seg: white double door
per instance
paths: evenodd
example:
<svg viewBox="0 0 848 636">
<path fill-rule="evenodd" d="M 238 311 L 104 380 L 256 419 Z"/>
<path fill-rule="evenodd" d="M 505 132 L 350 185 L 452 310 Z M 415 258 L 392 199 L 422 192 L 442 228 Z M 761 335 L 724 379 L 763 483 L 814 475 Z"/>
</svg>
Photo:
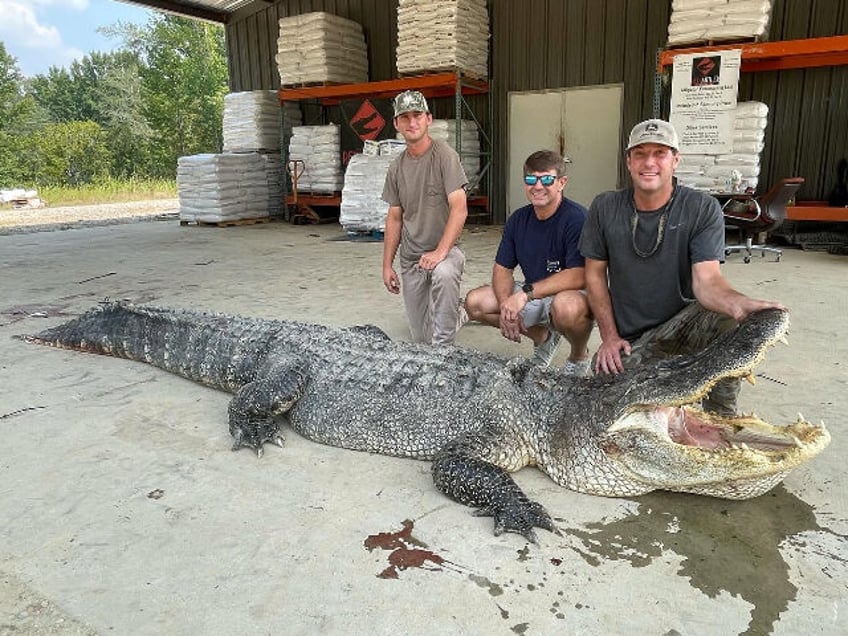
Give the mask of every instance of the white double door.
<svg viewBox="0 0 848 636">
<path fill-rule="evenodd" d="M 530 154 L 541 149 L 555 150 L 572 160 L 567 167 L 569 179 L 564 195 L 587 207 L 598 193 L 616 188 L 621 154 L 620 139 L 622 114 L 623 86 L 617 84 L 537 91 L 509 93 L 509 171 L 507 183 L 509 213 L 519 207 L 527 204 L 523 183 L 523 163 Z"/>
</svg>

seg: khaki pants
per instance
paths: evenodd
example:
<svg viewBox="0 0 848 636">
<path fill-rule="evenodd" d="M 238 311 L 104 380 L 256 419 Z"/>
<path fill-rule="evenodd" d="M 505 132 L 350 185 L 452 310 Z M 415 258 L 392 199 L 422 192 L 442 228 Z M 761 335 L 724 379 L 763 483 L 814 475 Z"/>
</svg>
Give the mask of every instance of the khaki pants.
<svg viewBox="0 0 848 636">
<path fill-rule="evenodd" d="M 445 259 L 431 271 L 424 270 L 415 265 L 401 270 L 402 293 L 413 342 L 437 344 L 453 344 L 456 335 L 459 316 L 460 284 L 465 262 L 465 254 L 457 247 L 453 247 Z"/>
<path fill-rule="evenodd" d="M 693 303 L 662 324 L 645 332 L 632 345 L 631 355 L 621 357 L 625 368 L 647 363 L 651 363 L 678 355 L 699 352 L 720 335 L 736 328 L 737 324 L 731 317 L 706 310 L 699 303 Z M 703 401 L 703 409 L 726 415 L 735 414 L 740 386 L 740 378 L 726 378 L 718 382 Z"/>
</svg>

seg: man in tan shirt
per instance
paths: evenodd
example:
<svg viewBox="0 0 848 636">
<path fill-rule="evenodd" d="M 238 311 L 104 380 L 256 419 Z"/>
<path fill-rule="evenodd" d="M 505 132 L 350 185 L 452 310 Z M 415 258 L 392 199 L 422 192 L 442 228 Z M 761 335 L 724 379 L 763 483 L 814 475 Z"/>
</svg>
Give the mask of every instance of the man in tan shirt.
<svg viewBox="0 0 848 636">
<path fill-rule="evenodd" d="M 394 99 L 394 126 L 406 142 L 406 149 L 390 164 L 381 198 L 389 204 L 384 234 L 383 281 L 388 291 L 395 294 L 402 293 L 413 342 L 440 344 L 453 344 L 460 321 L 460 284 L 466 258 L 457 243 L 467 217 L 466 192 L 467 179 L 457 153 L 445 143 L 431 138 L 428 132 L 432 119 L 425 97 L 419 91 L 405 91 Z M 393 264 L 399 250 L 401 274 L 399 278 Z"/>
</svg>

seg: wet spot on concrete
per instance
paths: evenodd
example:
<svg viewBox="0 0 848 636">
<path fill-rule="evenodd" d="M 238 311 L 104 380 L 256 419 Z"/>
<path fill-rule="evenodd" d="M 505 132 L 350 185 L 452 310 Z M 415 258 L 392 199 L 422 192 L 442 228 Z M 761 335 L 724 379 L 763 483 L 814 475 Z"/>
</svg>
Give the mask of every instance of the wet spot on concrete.
<svg viewBox="0 0 848 636">
<path fill-rule="evenodd" d="M 744 501 L 732 501 L 662 492 L 653 493 L 636 499 L 638 510 L 634 515 L 609 523 L 593 523 L 586 526 L 587 530 L 569 530 L 570 534 L 582 542 L 583 548 L 576 551 L 591 565 L 596 566 L 603 560 L 627 560 L 635 567 L 645 567 L 669 549 L 684 558 L 679 574 L 689 579 L 692 586 L 714 599 L 724 590 L 754 605 L 746 634 L 770 634 L 780 615 L 796 597 L 797 589 L 789 580 L 788 566 L 778 550 L 782 542 L 803 532 L 821 531 L 810 506 L 787 491 L 781 485 L 761 497 Z"/>
<path fill-rule="evenodd" d="M 479 586 L 487 590 L 491 596 L 503 596 L 504 590 L 502 586 L 493 582 L 486 577 L 475 574 L 470 574 L 468 578 Z M 501 609 L 502 615 L 504 611 Z M 508 615 L 503 618 L 508 618 Z"/>
</svg>

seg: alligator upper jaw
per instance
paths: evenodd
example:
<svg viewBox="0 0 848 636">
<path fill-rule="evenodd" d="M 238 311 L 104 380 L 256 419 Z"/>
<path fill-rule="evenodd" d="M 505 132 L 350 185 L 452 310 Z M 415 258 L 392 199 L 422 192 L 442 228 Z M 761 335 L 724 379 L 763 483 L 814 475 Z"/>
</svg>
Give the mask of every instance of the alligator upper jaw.
<svg viewBox="0 0 848 636">
<path fill-rule="evenodd" d="M 716 383 L 725 378 L 746 378 L 753 384 L 753 371 L 763 360 L 769 350 L 779 342 L 786 342 L 786 335 L 789 325 L 788 311 L 777 309 L 766 309 L 751 313 L 736 329 L 723 334 L 699 352 L 670 358 L 653 365 L 647 365 L 628 370 L 629 376 L 622 386 L 619 402 L 623 412 L 628 412 L 641 406 L 677 406 L 699 402 L 707 395 Z"/>
</svg>

